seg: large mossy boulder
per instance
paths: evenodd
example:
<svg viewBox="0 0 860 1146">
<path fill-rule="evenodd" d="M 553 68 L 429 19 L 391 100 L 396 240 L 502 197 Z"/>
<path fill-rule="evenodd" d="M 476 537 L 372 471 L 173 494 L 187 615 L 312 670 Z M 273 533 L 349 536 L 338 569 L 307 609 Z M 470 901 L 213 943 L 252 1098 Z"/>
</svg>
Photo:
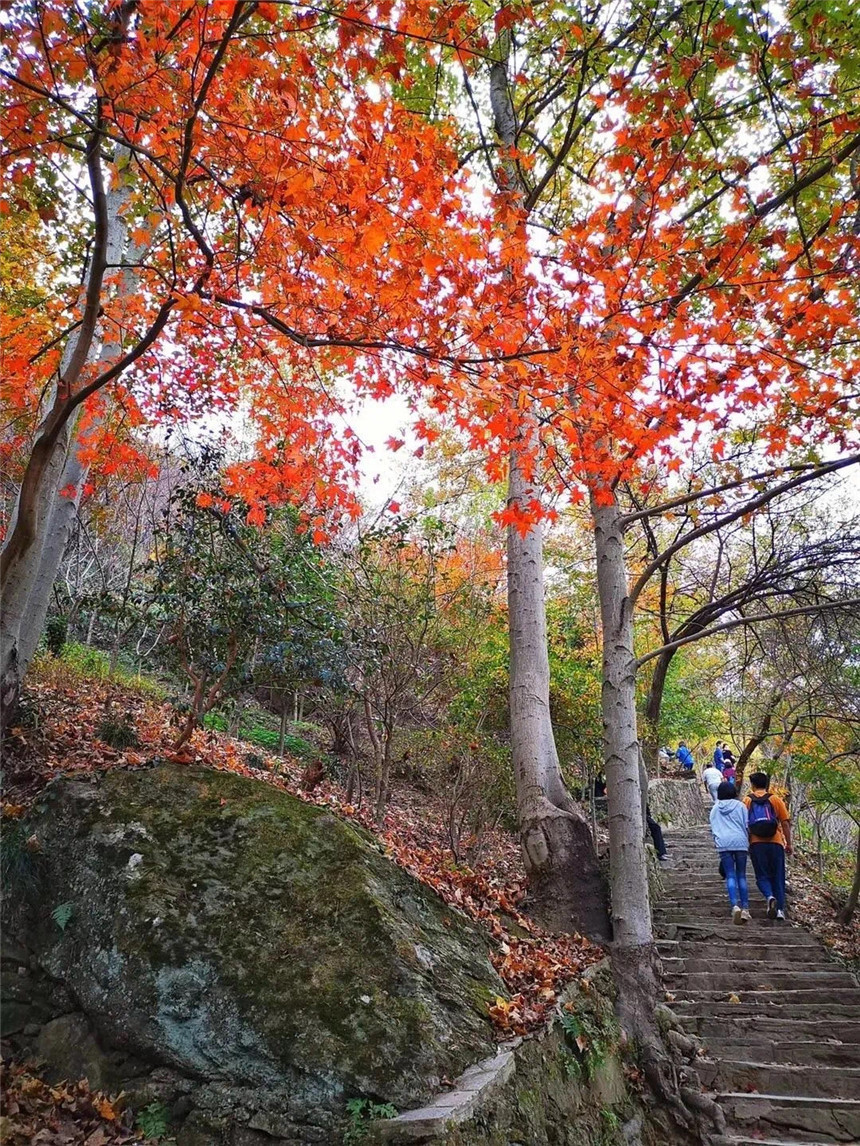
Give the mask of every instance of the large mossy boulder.
<svg viewBox="0 0 860 1146">
<path fill-rule="evenodd" d="M 15 938 L 31 952 L 33 972 L 66 989 L 100 1046 L 162 1079 L 173 1078 L 184 1123 L 179 1143 L 338 1142 L 337 1128 L 348 1099 L 361 1096 L 403 1108 L 429 1097 L 441 1083 L 495 1048 L 486 1002 L 504 991 L 488 960 L 485 938 L 468 920 L 382 854 L 373 836 L 264 782 L 201 768 L 163 766 L 137 771 L 117 770 L 89 780 L 60 779 L 47 788 L 26 827 L 32 872 L 10 884 L 5 912 Z"/>
</svg>

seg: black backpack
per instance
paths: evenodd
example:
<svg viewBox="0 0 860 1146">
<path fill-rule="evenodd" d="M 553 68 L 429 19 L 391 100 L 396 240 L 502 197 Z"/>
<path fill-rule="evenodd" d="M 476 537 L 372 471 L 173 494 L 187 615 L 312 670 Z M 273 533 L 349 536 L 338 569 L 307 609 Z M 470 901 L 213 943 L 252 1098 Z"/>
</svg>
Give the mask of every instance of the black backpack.
<svg viewBox="0 0 860 1146">
<path fill-rule="evenodd" d="M 768 794 L 761 796 L 752 796 L 748 814 L 748 826 L 750 835 L 762 840 L 770 839 L 777 833 L 778 823 L 776 813 L 770 801 Z"/>
</svg>

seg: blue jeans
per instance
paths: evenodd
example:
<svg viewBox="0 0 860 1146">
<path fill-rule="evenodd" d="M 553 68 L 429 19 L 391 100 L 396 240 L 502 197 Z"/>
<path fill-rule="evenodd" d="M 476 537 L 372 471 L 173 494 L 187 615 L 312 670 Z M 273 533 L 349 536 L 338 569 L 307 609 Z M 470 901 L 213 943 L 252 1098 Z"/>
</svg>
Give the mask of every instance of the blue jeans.
<svg viewBox="0 0 860 1146">
<path fill-rule="evenodd" d="M 757 886 L 765 898 L 774 897 L 780 910 L 785 910 L 785 851 L 781 844 L 769 842 L 759 842 L 750 846 L 750 855 L 755 873 Z"/>
<path fill-rule="evenodd" d="M 738 850 L 724 850 L 719 852 L 725 874 L 727 892 L 732 907 L 739 905 L 745 909 L 749 906 L 748 888 L 746 877 L 747 851 Z"/>
</svg>

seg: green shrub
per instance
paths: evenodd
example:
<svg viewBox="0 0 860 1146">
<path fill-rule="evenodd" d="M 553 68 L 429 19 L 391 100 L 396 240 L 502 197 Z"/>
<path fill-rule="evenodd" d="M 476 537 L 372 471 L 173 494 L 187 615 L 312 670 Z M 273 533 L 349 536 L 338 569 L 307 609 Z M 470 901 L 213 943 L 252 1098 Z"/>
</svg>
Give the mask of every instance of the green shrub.
<svg viewBox="0 0 860 1146">
<path fill-rule="evenodd" d="M 28 897 L 28 893 L 39 889 L 42 877 L 39 853 L 37 849 L 30 846 L 30 830 L 25 822 L 19 821 L 4 824 L 0 839 L 0 882 L 11 900 L 22 901 Z"/>
<path fill-rule="evenodd" d="M 238 738 L 274 753 L 278 751 L 280 735 L 277 727 L 267 726 L 262 722 L 269 719 L 273 725 L 276 719 L 265 711 L 254 706 L 244 712 L 237 733 Z M 320 754 L 317 748 L 309 741 L 303 737 L 291 732 L 286 734 L 284 740 L 284 751 L 290 755 L 303 760 L 316 759 Z M 230 724 L 228 717 L 222 712 L 212 711 L 203 717 L 203 727 L 215 731 L 226 732 Z"/>
<path fill-rule="evenodd" d="M 369 1099 L 356 1099 L 347 1101 L 347 1109 L 349 1117 L 349 1123 L 345 1131 L 343 1140 L 344 1146 L 355 1146 L 366 1141 L 369 1130 L 369 1123 L 377 1119 L 387 1119 L 396 1117 L 398 1113 L 396 1107 L 389 1103 L 376 1103 Z"/>
<path fill-rule="evenodd" d="M 127 716 L 119 719 L 106 716 L 99 725 L 96 732 L 97 737 L 110 747 L 119 750 L 138 747 L 140 742 L 135 729 Z"/>
<path fill-rule="evenodd" d="M 61 932 L 65 932 L 66 928 L 74 915 L 74 906 L 72 902 L 68 901 L 60 904 L 51 912 L 51 917 Z"/>
<path fill-rule="evenodd" d="M 60 656 L 66 643 L 68 634 L 68 618 L 64 616 L 52 616 L 47 620 L 45 631 L 46 646 L 51 656 L 55 658 Z"/>
<path fill-rule="evenodd" d="M 107 679 L 110 674 L 110 657 L 100 649 L 70 641 L 62 650 L 62 662 L 77 675 L 99 679 Z"/>
<path fill-rule="evenodd" d="M 139 1111 L 136 1120 L 136 1128 L 146 1139 L 157 1140 L 166 1136 L 169 1124 L 169 1118 L 167 1109 L 161 1101 L 154 1101 Z"/>
<path fill-rule="evenodd" d="M 120 662 L 111 675 L 109 654 L 100 649 L 75 642 L 67 642 L 62 648 L 59 657 L 41 655 L 34 662 L 33 671 L 45 679 L 57 678 L 60 674 L 63 681 L 71 677 L 77 680 L 110 680 L 139 694 L 158 700 L 164 700 L 168 691 L 162 682 L 152 677 L 139 674 Z"/>
</svg>

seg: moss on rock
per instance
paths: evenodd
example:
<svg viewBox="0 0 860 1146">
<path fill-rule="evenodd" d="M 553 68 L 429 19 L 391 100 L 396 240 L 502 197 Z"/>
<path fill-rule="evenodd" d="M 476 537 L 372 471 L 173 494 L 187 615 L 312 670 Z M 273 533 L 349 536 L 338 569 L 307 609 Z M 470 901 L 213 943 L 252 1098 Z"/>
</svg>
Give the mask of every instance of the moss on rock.
<svg viewBox="0 0 860 1146">
<path fill-rule="evenodd" d="M 495 1047 L 486 1002 L 504 991 L 487 958 L 485 938 L 472 924 L 382 855 L 372 835 L 261 781 L 204 769 L 164 766 L 146 770 L 112 772 L 91 780 L 59 780 L 49 787 L 27 828 L 39 838 L 42 895 L 20 894 L 17 929 L 46 971 L 68 985 L 104 1040 L 205 1082 L 213 1109 L 212 1087 L 242 1088 L 244 1109 L 269 1110 L 259 1095 L 276 1093 L 279 1116 L 294 1126 L 310 1113 L 337 1112 L 351 1095 L 368 1095 L 404 1107 L 430 1096 L 444 1075 L 454 1075 Z M 70 920 L 62 932 L 49 915 L 60 902 L 73 905 Z"/>
</svg>

